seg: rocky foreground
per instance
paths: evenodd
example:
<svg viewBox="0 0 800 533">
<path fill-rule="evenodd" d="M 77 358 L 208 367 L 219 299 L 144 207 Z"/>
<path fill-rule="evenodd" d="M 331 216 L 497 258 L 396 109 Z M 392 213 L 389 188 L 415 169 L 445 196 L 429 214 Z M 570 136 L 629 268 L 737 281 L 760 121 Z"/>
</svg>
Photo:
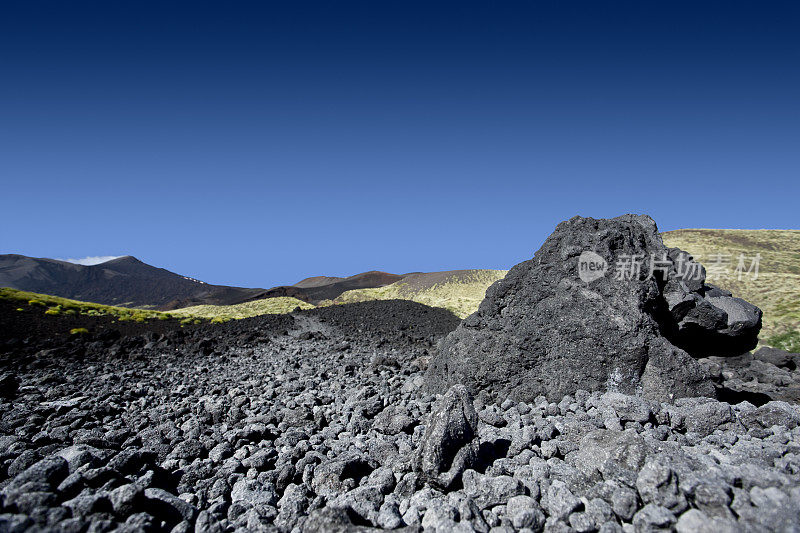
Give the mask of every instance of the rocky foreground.
<svg viewBox="0 0 800 533">
<path fill-rule="evenodd" d="M 438 341 L 459 323 L 449 312 L 397 301 L 358 304 L 178 331 L 119 338 L 110 333 L 54 345 L 20 337 L 4 341 L 0 363 L 0 531 L 367 531 L 371 528 L 438 531 L 733 531 L 800 531 L 800 408 L 782 401 L 724 403 L 710 398 L 685 398 L 667 404 L 618 393 L 577 391 L 552 402 L 542 396 L 526 402 L 481 403 L 462 386 L 430 392 L 423 385 L 427 363 Z M 790 355 L 782 365 L 757 361 L 796 380 L 798 372 Z M 717 370 L 728 381 L 738 379 L 734 369 Z"/>
</svg>

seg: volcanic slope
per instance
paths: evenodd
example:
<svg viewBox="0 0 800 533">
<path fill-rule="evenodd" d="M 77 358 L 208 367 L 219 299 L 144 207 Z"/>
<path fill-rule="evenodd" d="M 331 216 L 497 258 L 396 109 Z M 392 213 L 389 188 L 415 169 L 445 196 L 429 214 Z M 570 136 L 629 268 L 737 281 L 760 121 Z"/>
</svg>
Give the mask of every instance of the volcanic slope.
<svg viewBox="0 0 800 533">
<path fill-rule="evenodd" d="M 210 304 L 222 305 L 239 303 L 262 295 L 265 290 L 213 285 L 146 264 L 132 256 L 120 257 L 100 264 L 87 266 L 52 259 L 36 258 L 13 254 L 0 255 L 0 287 L 4 287 L 84 301 L 116 306 L 163 309 L 172 309 L 191 305 Z"/>
<path fill-rule="evenodd" d="M 475 269 L 426 273 L 415 273 L 406 275 L 400 280 L 388 286 L 347 291 L 334 299 L 333 303 L 351 303 L 361 301 L 403 299 L 414 301 L 435 307 L 441 307 L 449 310 L 461 318 L 464 318 L 476 310 L 485 295 L 486 289 L 493 283 L 504 277 L 508 271 L 500 270 L 483 270 Z"/>
<path fill-rule="evenodd" d="M 94 334 L 111 329 L 140 331 L 171 329 L 170 322 L 183 326 L 209 321 L 216 323 L 253 316 L 288 313 L 298 309 L 306 309 L 314 307 L 298 299 L 281 297 L 258 300 L 232 306 L 195 306 L 168 312 L 105 305 L 0 287 L 0 343 L 8 335 L 46 336 L 56 339 L 68 336 L 72 330 Z"/>
<path fill-rule="evenodd" d="M 293 297 L 315 305 L 327 300 L 332 300 L 344 292 L 357 289 L 382 287 L 396 282 L 402 279 L 403 275 L 394 274 L 378 271 L 370 271 L 343 278 L 339 277 L 318 276 L 307 278 L 294 285 L 274 287 L 266 291 L 264 297 Z"/>
</svg>

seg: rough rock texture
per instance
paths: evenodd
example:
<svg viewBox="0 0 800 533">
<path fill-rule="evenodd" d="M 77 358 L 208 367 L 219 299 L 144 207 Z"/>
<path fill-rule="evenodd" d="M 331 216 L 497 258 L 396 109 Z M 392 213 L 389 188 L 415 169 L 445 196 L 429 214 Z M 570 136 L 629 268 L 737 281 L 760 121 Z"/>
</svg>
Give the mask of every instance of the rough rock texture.
<svg viewBox="0 0 800 533">
<path fill-rule="evenodd" d="M 556 400 L 473 402 L 462 387 L 430 394 L 422 388 L 424 364 L 436 341 L 456 327 L 452 314 L 412 303 L 394 301 L 348 305 L 140 338 L 83 338 L 38 352 L 36 338 L 0 343 L 0 372 L 11 370 L 20 384 L 12 400 L 0 399 L 0 531 L 196 531 L 220 533 L 238 531 L 476 531 L 650 531 L 673 526 L 681 531 L 797 531 L 800 503 L 800 408 L 778 400 L 760 405 L 693 397 L 663 403 L 625 394 L 579 391 Z M 448 488 L 423 472 L 421 457 L 447 458 L 450 447 L 477 447 L 477 457 Z M 446 459 L 433 459 L 431 472 L 449 471 Z"/>
<path fill-rule="evenodd" d="M 663 289 L 663 297 L 667 304 L 672 320 L 663 322 L 667 334 L 673 343 L 683 347 L 695 356 L 734 356 L 742 354 L 756 346 L 758 332 L 760 331 L 762 314 L 760 309 L 742 299 L 733 297 L 729 291 L 695 281 L 694 286 L 674 276 L 667 281 Z M 704 269 L 697 263 L 693 262 L 691 256 L 677 249 L 669 249 L 669 257 L 676 261 L 692 262 L 704 278 Z"/>
<path fill-rule="evenodd" d="M 475 439 L 477 434 L 478 416 L 474 408 L 472 397 L 463 386 L 457 385 L 448 391 L 435 407 L 429 420 L 415 460 L 415 469 L 422 472 L 428 482 L 448 489 L 455 482 L 459 481 L 464 470 L 474 465 L 477 461 L 478 448 Z"/>
<path fill-rule="evenodd" d="M 714 396 L 714 388 L 705 369 L 690 356 L 708 355 L 712 347 L 715 355 L 738 355 L 753 347 L 761 324 L 761 310 L 704 283 L 705 271 L 684 252 L 664 247 L 655 224 L 648 216 L 626 215 L 606 220 L 576 217 L 560 224 L 532 259 L 512 267 L 507 276 L 490 287 L 480 308 L 443 341 L 438 355 L 433 360 L 426 379 L 430 390 L 441 390 L 454 383 L 464 383 L 473 393 L 495 398 L 511 397 L 517 400 L 531 400 L 541 394 L 555 400 L 578 390 L 615 390 L 661 400 L 691 396 Z M 587 282 L 579 276 L 579 258 L 587 250 L 599 255 L 607 263 L 607 273 Z M 642 261 L 640 269 L 630 268 L 635 257 Z"/>
<path fill-rule="evenodd" d="M 732 399 L 746 400 L 759 405 L 771 400 L 777 400 L 795 403 L 800 402 L 800 355 L 769 347 L 763 347 L 753 353 L 747 353 L 740 356 L 724 358 L 716 357 L 700 360 L 712 375 L 721 381 L 720 399 Z"/>
</svg>

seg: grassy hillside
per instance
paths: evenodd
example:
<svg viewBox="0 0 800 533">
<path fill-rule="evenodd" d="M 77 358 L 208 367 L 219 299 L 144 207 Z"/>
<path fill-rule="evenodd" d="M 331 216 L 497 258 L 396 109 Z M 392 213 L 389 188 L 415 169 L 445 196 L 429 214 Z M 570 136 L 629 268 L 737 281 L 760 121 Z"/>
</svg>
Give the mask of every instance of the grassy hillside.
<svg viewBox="0 0 800 533">
<path fill-rule="evenodd" d="M 464 318 L 476 310 L 485 295 L 485 291 L 491 284 L 505 276 L 508 271 L 500 270 L 468 270 L 446 275 L 433 281 L 426 279 L 424 274 L 419 275 L 417 279 L 410 277 L 385 287 L 353 290 L 345 292 L 335 299 L 333 303 L 350 303 L 371 300 L 406 299 L 432 306 L 448 309 L 458 316 Z"/>
<path fill-rule="evenodd" d="M 758 305 L 764 312 L 764 325 L 761 339 L 765 343 L 793 351 L 800 351 L 800 230 L 740 230 L 686 229 L 667 232 L 662 235 L 667 246 L 680 248 L 689 252 L 707 268 L 709 275 L 708 282 L 731 291 L 735 295 Z M 736 271 L 739 261 L 740 254 L 744 254 L 745 270 L 749 269 L 757 253 L 761 256 L 757 278 L 753 273 L 742 273 L 741 278 Z M 722 260 L 718 261 L 718 254 L 722 254 Z"/>
<path fill-rule="evenodd" d="M 73 300 L 65 298 L 0 287 L 0 299 L 13 303 L 20 312 L 36 311 L 49 316 L 68 315 L 111 316 L 120 321 L 129 321 L 144 322 L 150 320 L 166 320 L 172 318 L 182 319 L 183 323 L 198 323 L 202 321 L 221 322 L 266 314 L 289 313 L 299 306 L 304 310 L 315 306 L 293 298 L 273 298 L 226 306 L 204 305 L 190 307 L 168 312 L 112 306 Z"/>
<path fill-rule="evenodd" d="M 159 319 L 170 318 L 170 314 L 156 311 L 119 307 L 78 301 L 65 298 L 0 287 L 0 299 L 11 302 L 18 306 L 18 311 L 39 310 L 46 315 L 73 315 L 77 314 L 92 316 L 112 316 L 121 321 L 132 320 L 141 322 L 152 319 Z"/>
<path fill-rule="evenodd" d="M 276 297 L 238 304 L 225 306 L 205 305 L 194 306 L 176 310 L 171 312 L 175 316 L 197 317 L 221 320 L 238 319 L 267 314 L 278 314 L 289 313 L 298 307 L 302 309 L 310 309 L 316 306 L 291 297 Z"/>
</svg>

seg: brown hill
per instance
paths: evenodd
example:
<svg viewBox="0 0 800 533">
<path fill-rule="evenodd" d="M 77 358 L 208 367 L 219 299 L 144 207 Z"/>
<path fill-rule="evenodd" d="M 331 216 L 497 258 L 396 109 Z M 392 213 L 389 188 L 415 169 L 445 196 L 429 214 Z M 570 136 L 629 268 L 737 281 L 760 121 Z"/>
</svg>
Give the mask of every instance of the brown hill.
<svg viewBox="0 0 800 533">
<path fill-rule="evenodd" d="M 228 305 L 246 301 L 264 293 L 264 289 L 257 289 L 212 285 L 146 264 L 131 256 L 125 256 L 100 264 L 87 266 L 46 258 L 35 258 L 13 254 L 0 255 L 0 286 L 101 304 L 130 307 L 155 308 L 166 310 L 201 304 Z"/>
<path fill-rule="evenodd" d="M 274 287 L 266 291 L 260 297 L 278 297 L 283 296 L 296 298 L 316 305 L 323 300 L 332 300 L 347 291 L 368 288 L 375 288 L 390 285 L 402 279 L 405 276 L 378 271 L 370 271 L 344 278 L 320 276 L 307 278 L 294 285 Z"/>
</svg>

